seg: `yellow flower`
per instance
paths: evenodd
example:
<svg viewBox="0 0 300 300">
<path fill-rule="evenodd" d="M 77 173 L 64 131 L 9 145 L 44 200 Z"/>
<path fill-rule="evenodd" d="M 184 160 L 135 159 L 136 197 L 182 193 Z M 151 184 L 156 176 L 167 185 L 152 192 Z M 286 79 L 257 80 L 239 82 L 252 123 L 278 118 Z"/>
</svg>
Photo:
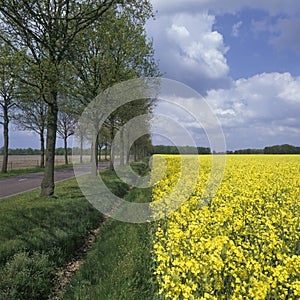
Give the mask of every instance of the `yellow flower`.
<svg viewBox="0 0 300 300">
<path fill-rule="evenodd" d="M 158 173 L 162 162 L 166 165 L 166 172 L 153 189 L 153 214 L 167 217 L 159 222 L 154 237 L 153 251 L 159 290 L 166 299 L 234 299 L 286 299 L 300 297 L 300 266 L 299 243 L 300 221 L 300 155 L 273 156 L 269 155 L 257 156 L 253 155 L 229 156 L 223 180 L 217 192 L 206 206 L 207 197 L 206 184 L 209 177 L 211 160 L 209 156 L 199 156 L 200 167 L 199 174 L 185 172 L 181 169 L 193 169 L 194 158 L 184 157 L 184 167 L 180 165 L 180 156 L 155 156 L 153 162 L 154 173 Z M 167 207 L 178 203 L 183 203 L 178 209 L 166 216 Z M 172 194 L 180 180 L 187 184 Z M 158 205 L 154 205 L 156 200 L 165 200 Z M 189 195 L 183 202 L 182 197 L 187 194 Z M 193 186 L 195 175 L 197 179 L 196 185 Z"/>
</svg>

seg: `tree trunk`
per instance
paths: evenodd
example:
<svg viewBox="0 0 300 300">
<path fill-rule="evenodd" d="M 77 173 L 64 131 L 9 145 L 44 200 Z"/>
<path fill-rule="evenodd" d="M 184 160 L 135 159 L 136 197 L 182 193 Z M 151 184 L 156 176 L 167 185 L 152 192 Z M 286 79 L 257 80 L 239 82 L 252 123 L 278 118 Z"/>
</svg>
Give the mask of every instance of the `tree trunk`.
<svg viewBox="0 0 300 300">
<path fill-rule="evenodd" d="M 42 130 L 42 132 L 40 134 L 40 148 L 41 152 L 40 167 L 43 168 L 45 167 L 45 157 L 44 159 L 45 153 L 44 137 L 44 130 Z"/>
<path fill-rule="evenodd" d="M 8 108 L 6 107 L 4 107 L 3 112 L 3 133 L 4 137 L 3 156 L 2 168 L 1 172 L 3 173 L 7 173 L 8 161 L 8 155 L 9 137 L 9 131 L 8 124 L 9 126 Z"/>
<path fill-rule="evenodd" d="M 111 141 L 110 152 L 110 170 L 113 170 L 114 162 L 114 151 L 113 147 L 114 133 L 114 124 L 112 121 L 112 125 L 110 129 L 110 137 Z"/>
<path fill-rule="evenodd" d="M 124 130 L 122 127 L 120 130 L 120 143 L 119 147 L 120 147 L 119 151 L 120 155 L 120 166 L 124 166 L 125 162 L 125 158 L 124 157 L 125 153 L 124 148 L 125 147 L 124 142 Z"/>
<path fill-rule="evenodd" d="M 68 165 L 68 156 L 67 141 L 67 137 L 65 134 L 64 139 L 64 154 L 65 164 Z"/>
<path fill-rule="evenodd" d="M 57 127 L 57 123 L 58 107 L 56 101 L 54 103 L 48 104 L 47 118 L 47 129 L 46 152 L 46 158 L 44 176 L 41 185 L 41 196 L 50 196 L 54 194 L 54 171 L 55 153 L 56 135 Z"/>
<path fill-rule="evenodd" d="M 94 176 L 98 176 L 98 134 L 96 138 L 95 136 L 93 139 L 92 148 L 92 166 L 91 175 Z"/>
<path fill-rule="evenodd" d="M 83 162 L 83 136 L 80 132 L 80 164 L 84 163 Z"/>
<path fill-rule="evenodd" d="M 137 147 L 138 146 L 134 145 L 134 161 L 136 162 L 138 160 L 137 157 Z"/>
<path fill-rule="evenodd" d="M 98 162 L 102 161 L 101 160 L 102 149 L 103 145 L 99 145 L 99 150 L 98 148 L 99 154 Z"/>
<path fill-rule="evenodd" d="M 127 135 L 127 143 L 126 148 L 127 152 L 126 157 L 126 165 L 129 165 L 130 159 L 130 151 L 131 153 L 130 148 L 129 142 L 130 138 L 129 140 L 130 136 L 130 132 L 128 130 Z"/>
<path fill-rule="evenodd" d="M 107 160 L 107 152 L 108 148 L 108 144 L 106 141 L 105 146 L 105 160 Z"/>
</svg>

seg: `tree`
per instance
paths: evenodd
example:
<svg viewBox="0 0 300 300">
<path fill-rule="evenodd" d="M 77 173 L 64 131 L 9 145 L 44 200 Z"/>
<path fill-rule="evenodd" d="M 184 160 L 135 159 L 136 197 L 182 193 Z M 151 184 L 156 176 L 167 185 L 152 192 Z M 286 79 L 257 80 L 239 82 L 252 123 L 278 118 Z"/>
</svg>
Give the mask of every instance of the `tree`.
<svg viewBox="0 0 300 300">
<path fill-rule="evenodd" d="M 152 143 L 150 135 L 144 135 L 142 136 L 134 142 L 132 149 L 132 150 L 134 157 L 134 161 L 136 161 L 144 157 L 148 156 L 151 152 L 152 147 Z"/>
<path fill-rule="evenodd" d="M 82 105 L 87 105 L 102 91 L 116 83 L 142 76 L 158 76 L 158 69 L 154 57 L 152 42 L 147 39 L 144 28 L 145 22 L 148 18 L 152 16 L 152 8 L 148 1 L 140 1 L 141 10 L 131 10 L 126 8 L 122 10 L 111 8 L 107 14 L 105 19 L 100 26 L 91 26 L 88 31 L 78 36 L 81 42 L 81 48 L 77 51 L 78 55 L 73 65 L 78 79 L 78 90 L 82 100 Z M 110 140 L 113 140 L 117 128 L 125 122 L 124 116 L 128 119 L 129 115 L 135 116 L 138 112 L 135 106 L 129 104 L 111 114 L 105 123 L 106 127 L 110 130 Z M 97 166 L 97 148 L 99 135 L 97 136 L 92 151 L 94 165 Z M 95 125 L 95 131 L 99 132 L 97 127 L 102 116 L 96 115 L 93 121 Z M 113 149 L 112 147 L 110 156 L 112 165 L 114 157 Z M 97 176 L 96 169 L 98 168 L 94 167 L 92 173 Z M 123 121 L 120 120 L 122 115 Z"/>
<path fill-rule="evenodd" d="M 68 138 L 74 134 L 75 133 L 76 119 L 72 113 L 65 111 L 60 111 L 58 114 L 58 124 L 57 129 L 59 136 L 63 139 L 64 143 L 64 150 L 65 164 L 68 164 L 68 146 L 67 142 Z"/>
<path fill-rule="evenodd" d="M 16 102 L 17 112 L 13 115 L 13 119 L 19 129 L 33 131 L 39 135 L 40 143 L 40 167 L 43 168 L 45 167 L 45 136 L 47 121 L 47 104 L 43 100 L 43 88 L 42 81 L 39 75 L 39 71 L 35 66 L 23 64 L 20 74 L 18 90 L 18 97 Z M 26 84 L 30 81 L 30 85 Z"/>
<path fill-rule="evenodd" d="M 100 130 L 99 133 L 98 144 L 100 155 L 101 155 L 102 151 L 102 149 L 104 146 L 106 147 L 105 151 L 105 159 L 107 159 L 107 150 L 108 144 L 110 141 L 110 136 L 109 131 L 107 127 L 103 126 Z M 100 161 L 101 156 L 99 158 Z"/>
<path fill-rule="evenodd" d="M 29 99 L 23 98 L 18 100 L 17 103 L 18 113 L 13 114 L 13 119 L 19 129 L 33 131 L 39 135 L 40 143 L 40 167 L 43 168 L 45 167 L 45 163 L 44 159 L 45 155 L 45 133 L 47 121 L 47 106 L 44 101 L 36 96 L 36 99 L 33 94 L 33 97 Z"/>
<path fill-rule="evenodd" d="M 0 122 L 3 126 L 4 145 L 3 146 L 3 159 L 1 173 L 7 173 L 8 158 L 9 136 L 9 130 L 10 114 L 15 105 L 17 85 L 16 75 L 18 71 L 18 67 L 20 63 L 18 56 L 18 52 L 14 51 L 12 47 L 3 41 L 1 41 L 0 46 L 0 106 L 2 111 L 0 116 L 2 120 Z"/>
<path fill-rule="evenodd" d="M 296 154 L 298 151 L 297 147 L 288 144 L 284 144 L 282 145 L 277 145 L 266 147 L 264 149 L 264 154 Z"/>
<path fill-rule="evenodd" d="M 41 0 L 37 1 L 17 0 L 0 0 L 0 17 L 2 21 L 2 30 L 6 35 L 1 34 L 1 38 L 5 40 L 15 47 L 23 46 L 31 56 L 31 63 L 37 66 L 43 79 L 43 99 L 47 104 L 47 131 L 46 154 L 46 160 L 44 176 L 41 186 L 41 195 L 46 196 L 53 195 L 54 191 L 54 161 L 57 127 L 58 103 L 57 101 L 60 85 L 62 83 L 61 70 L 68 59 L 71 59 L 74 46 L 74 41 L 77 35 L 86 29 L 92 24 L 96 22 L 101 22 L 101 18 L 110 7 L 114 4 L 126 2 L 127 1 L 107 0 L 87 0 L 83 1 L 69 0 Z"/>
</svg>

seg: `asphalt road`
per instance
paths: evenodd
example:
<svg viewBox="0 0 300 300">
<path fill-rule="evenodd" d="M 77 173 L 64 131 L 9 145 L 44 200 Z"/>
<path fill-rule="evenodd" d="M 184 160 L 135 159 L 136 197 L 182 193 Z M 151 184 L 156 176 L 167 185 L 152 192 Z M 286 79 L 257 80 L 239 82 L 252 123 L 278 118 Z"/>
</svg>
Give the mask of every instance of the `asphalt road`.
<svg viewBox="0 0 300 300">
<path fill-rule="evenodd" d="M 41 183 L 43 176 L 43 172 L 39 172 L 37 173 L 32 173 L 23 175 L 4 178 L 0 178 L 0 199 L 1 199 L 22 193 L 28 191 L 40 188 Z M 55 170 L 55 182 L 57 182 L 72 178 L 74 177 L 74 173 L 73 166 L 69 168 L 59 169 Z M 76 169 L 76 173 L 81 174 L 88 173 L 90 168 L 86 166 L 74 166 Z M 103 169 L 109 166 L 109 162 L 99 162 L 99 169 Z"/>
</svg>

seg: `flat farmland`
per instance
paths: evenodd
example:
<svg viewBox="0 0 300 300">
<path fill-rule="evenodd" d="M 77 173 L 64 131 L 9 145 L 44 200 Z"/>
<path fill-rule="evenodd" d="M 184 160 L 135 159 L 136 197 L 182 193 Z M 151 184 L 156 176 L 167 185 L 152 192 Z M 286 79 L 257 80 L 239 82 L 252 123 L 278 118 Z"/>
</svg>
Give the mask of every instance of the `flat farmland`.
<svg viewBox="0 0 300 300">
<path fill-rule="evenodd" d="M 10 155 L 8 159 L 8 170 L 19 169 L 38 167 L 40 163 L 40 155 Z M 64 163 L 64 156 L 62 155 L 56 155 L 55 158 L 55 165 L 63 165 Z M 75 156 L 70 156 L 68 157 L 69 161 L 69 163 L 79 163 L 80 159 L 80 158 L 79 154 Z M 86 155 L 87 156 L 83 156 L 83 162 L 87 162 L 90 160 L 90 156 Z M 3 157 L 1 154 L 0 159 L 0 165 L 2 165 Z"/>
</svg>

